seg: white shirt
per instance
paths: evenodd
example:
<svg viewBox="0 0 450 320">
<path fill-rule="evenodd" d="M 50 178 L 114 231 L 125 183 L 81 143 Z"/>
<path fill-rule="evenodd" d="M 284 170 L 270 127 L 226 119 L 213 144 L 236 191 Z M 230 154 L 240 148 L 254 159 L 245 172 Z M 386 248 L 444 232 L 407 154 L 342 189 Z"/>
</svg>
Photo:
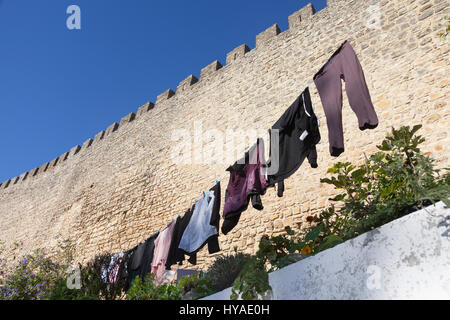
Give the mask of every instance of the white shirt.
<svg viewBox="0 0 450 320">
<path fill-rule="evenodd" d="M 197 201 L 190 221 L 183 234 L 178 247 L 188 253 L 196 252 L 206 241 L 210 237 L 218 234 L 218 230 L 210 224 L 211 217 L 214 204 L 214 200 L 215 196 L 213 191 L 209 191 L 203 198 Z"/>
</svg>

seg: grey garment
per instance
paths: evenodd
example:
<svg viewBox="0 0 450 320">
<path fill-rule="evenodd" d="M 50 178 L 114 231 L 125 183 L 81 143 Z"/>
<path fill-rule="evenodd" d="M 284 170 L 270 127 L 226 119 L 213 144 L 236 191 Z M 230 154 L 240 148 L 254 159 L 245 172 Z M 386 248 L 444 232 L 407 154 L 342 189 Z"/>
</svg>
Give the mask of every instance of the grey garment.
<svg viewBox="0 0 450 320">
<path fill-rule="evenodd" d="M 212 236 L 218 234 L 218 229 L 210 223 L 215 201 L 215 196 L 213 191 L 208 191 L 204 197 L 197 201 L 190 221 L 183 234 L 178 247 L 188 253 L 192 253 L 196 251 Z"/>
<path fill-rule="evenodd" d="M 373 129 L 378 126 L 378 118 L 371 100 L 370 94 L 367 86 L 363 70 L 357 56 L 349 42 L 346 40 L 314 77 L 314 81 L 318 90 L 323 106 L 327 121 L 330 147 L 330 152 L 332 156 L 339 156 L 344 150 L 344 144 L 342 120 L 342 84 L 341 79 L 345 80 L 345 86 L 350 106 L 357 116 L 360 130 Z"/>
</svg>

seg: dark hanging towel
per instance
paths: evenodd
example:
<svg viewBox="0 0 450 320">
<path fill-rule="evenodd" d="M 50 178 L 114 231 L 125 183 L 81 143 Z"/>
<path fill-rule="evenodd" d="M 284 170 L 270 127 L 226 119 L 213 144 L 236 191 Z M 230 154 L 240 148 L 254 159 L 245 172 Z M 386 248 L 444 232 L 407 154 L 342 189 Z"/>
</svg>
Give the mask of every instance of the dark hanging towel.
<svg viewBox="0 0 450 320">
<path fill-rule="evenodd" d="M 178 248 L 180 242 L 183 234 L 191 219 L 195 206 L 194 204 L 192 208 L 188 209 L 182 218 L 178 217 L 175 223 L 174 229 L 172 237 L 171 244 L 166 262 L 166 269 L 169 270 L 173 264 L 179 263 L 181 265 L 185 259 L 185 255 L 183 251 Z M 189 259 L 189 263 L 196 264 L 196 260 L 195 257 Z"/>
<path fill-rule="evenodd" d="M 344 152 L 344 144 L 342 118 L 342 78 L 345 82 L 345 86 L 350 106 L 357 116 L 360 130 L 373 129 L 377 127 L 379 123 L 378 118 L 373 105 L 362 67 L 354 50 L 348 41 L 345 41 L 330 58 L 326 64 L 318 71 L 314 77 L 314 81 L 318 90 L 323 106 L 327 121 L 329 136 L 330 150 L 330 154 L 336 157 Z"/>
<path fill-rule="evenodd" d="M 274 125 L 270 131 L 271 138 L 270 153 L 270 159 L 267 165 L 274 169 L 278 166 L 278 172 L 268 175 L 269 186 L 273 186 L 278 183 L 278 196 L 282 198 L 284 190 L 284 180 L 296 172 L 307 157 L 312 168 L 318 168 L 316 146 L 321 140 L 318 121 L 313 109 L 308 86 Z M 279 134 L 279 142 L 276 146 L 272 144 L 272 140 L 273 130 L 278 130 Z M 278 152 L 278 159 L 274 154 Z"/>
<path fill-rule="evenodd" d="M 127 291 L 131 287 L 132 283 L 136 276 L 140 276 L 143 280 L 145 277 L 151 270 L 151 264 L 153 259 L 154 247 L 154 242 L 160 232 L 158 232 L 144 242 L 140 244 L 131 250 L 132 252 L 127 265 L 128 277 L 123 290 Z"/>
<path fill-rule="evenodd" d="M 226 235 L 229 232 L 236 226 L 239 221 L 241 214 L 247 209 L 251 198 L 253 207 L 258 210 L 263 210 L 263 207 L 260 196 L 265 193 L 267 186 L 267 182 L 263 172 L 264 156 L 264 143 L 263 139 L 259 138 L 256 144 L 245 154 L 244 158 L 238 161 L 227 169 L 230 173 L 230 177 L 225 196 L 225 202 L 223 216 L 224 220 L 221 227 L 222 233 Z"/>
</svg>

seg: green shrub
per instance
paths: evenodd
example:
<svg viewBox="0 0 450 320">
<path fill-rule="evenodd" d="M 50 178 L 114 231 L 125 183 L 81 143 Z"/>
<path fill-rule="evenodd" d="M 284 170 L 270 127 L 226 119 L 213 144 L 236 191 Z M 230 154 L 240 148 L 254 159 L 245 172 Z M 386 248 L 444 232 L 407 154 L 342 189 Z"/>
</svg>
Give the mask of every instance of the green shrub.
<svg viewBox="0 0 450 320">
<path fill-rule="evenodd" d="M 330 200 L 337 203 L 324 210 L 318 216 L 306 218 L 311 224 L 304 234 L 296 235 L 290 228 L 286 228 L 287 234 L 275 237 L 262 236 L 258 251 L 245 266 L 233 284 L 231 299 L 237 299 L 240 293 L 242 299 L 255 299 L 269 290 L 268 272 L 284 267 L 305 257 L 333 247 L 341 243 L 435 202 L 441 200 L 449 206 L 450 184 L 450 176 L 448 168 L 444 174 L 434 168 L 434 160 L 422 153 L 418 146 L 426 140 L 416 134 L 422 125 L 412 127 L 406 126 L 391 131 L 378 148 L 380 151 L 368 157 L 363 165 L 357 166 L 350 163 L 338 163 L 327 171 L 333 177 L 321 179 L 322 183 L 330 184 L 344 192 Z"/>
<path fill-rule="evenodd" d="M 231 286 L 238 275 L 244 266 L 250 259 L 250 255 L 241 253 L 236 253 L 238 254 L 230 255 L 220 256 L 216 258 L 214 262 L 207 271 L 207 275 L 212 279 L 213 285 L 214 290 L 217 292 L 221 291 Z"/>
<path fill-rule="evenodd" d="M 183 277 L 177 281 L 177 285 L 180 289 L 185 300 L 197 300 L 210 295 L 218 291 L 214 290 L 213 279 L 208 275 L 195 274 Z"/>
<path fill-rule="evenodd" d="M 3 284 L 0 288 L 0 298 L 7 300 L 35 300 L 42 299 L 50 293 L 56 281 L 60 278 L 63 271 L 62 266 L 54 262 L 46 256 L 43 250 L 38 249 L 29 254 L 24 256 L 19 260 L 18 264 L 13 267 L 11 272 L 4 277 Z"/>
<path fill-rule="evenodd" d="M 65 279 L 59 279 L 51 292 L 45 299 L 48 300 L 98 300 L 100 297 L 92 295 L 93 296 L 86 295 L 84 291 L 80 289 L 68 289 L 67 284 Z"/>
<path fill-rule="evenodd" d="M 153 274 L 149 273 L 143 281 L 138 275 L 134 280 L 131 287 L 128 291 L 126 296 L 127 300 L 180 300 L 182 296 L 183 290 L 179 286 L 171 284 L 166 284 L 159 286 L 154 283 L 154 278 Z"/>
<path fill-rule="evenodd" d="M 348 163 L 338 163 L 327 171 L 335 176 L 331 178 L 320 179 L 322 183 L 330 184 L 343 193 L 330 200 L 339 203 L 339 210 L 332 206 L 316 217 L 315 222 L 324 227 L 321 239 L 332 234 L 346 240 L 371 230 L 438 200 L 441 200 L 449 204 L 447 199 L 450 194 L 449 173 L 447 168 L 445 175 L 440 175 L 440 171 L 433 168 L 434 160 L 424 155 L 418 146 L 426 140 L 422 137 L 415 134 L 422 127 L 418 125 L 412 128 L 408 127 L 402 127 L 398 130 L 392 129 L 392 133 L 377 147 L 380 151 L 367 158 L 364 164 L 358 167 Z"/>
<path fill-rule="evenodd" d="M 81 279 L 82 289 L 86 296 L 97 297 L 106 300 L 114 300 L 120 298 L 123 294 L 123 289 L 127 276 L 126 269 L 126 265 L 128 261 L 128 255 L 124 255 L 120 262 L 117 276 L 117 280 L 114 284 L 109 282 L 110 274 L 111 270 L 108 269 L 112 256 L 111 254 L 105 254 L 101 255 L 98 255 L 85 266 L 79 266 L 81 270 Z"/>
</svg>

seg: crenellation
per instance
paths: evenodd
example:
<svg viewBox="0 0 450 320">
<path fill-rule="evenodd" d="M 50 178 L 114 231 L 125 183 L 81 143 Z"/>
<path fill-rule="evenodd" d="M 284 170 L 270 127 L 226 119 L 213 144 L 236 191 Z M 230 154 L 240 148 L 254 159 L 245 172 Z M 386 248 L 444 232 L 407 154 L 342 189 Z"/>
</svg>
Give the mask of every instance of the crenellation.
<svg viewBox="0 0 450 320">
<path fill-rule="evenodd" d="M 79 145 L 77 145 L 72 148 L 71 149 L 69 153 L 69 157 L 73 157 L 74 155 L 78 154 L 81 149 L 81 146 Z"/>
<path fill-rule="evenodd" d="M 113 124 L 109 126 L 106 130 L 104 138 L 105 137 L 106 137 L 110 135 L 117 130 L 118 130 L 119 126 L 120 125 L 116 122 L 113 123 Z"/>
<path fill-rule="evenodd" d="M 41 173 L 46 172 L 49 165 L 49 162 L 48 162 L 44 164 L 39 168 L 39 172 Z"/>
<path fill-rule="evenodd" d="M 105 135 L 105 130 L 102 130 L 102 131 L 96 134 L 94 138 L 94 143 L 96 143 L 103 139 Z"/>
<path fill-rule="evenodd" d="M 135 118 L 136 116 L 134 112 L 132 112 L 130 113 L 126 116 L 121 119 L 120 124 L 121 126 L 127 123 L 132 122 Z"/>
<path fill-rule="evenodd" d="M 311 17 L 316 13 L 314 6 L 310 3 L 303 8 L 295 12 L 288 17 L 289 25 L 289 29 L 293 29 L 302 25 L 310 21 Z"/>
<path fill-rule="evenodd" d="M 65 152 L 64 154 L 59 157 L 60 158 L 60 162 L 63 162 L 67 160 L 69 156 L 70 152 Z"/>
<path fill-rule="evenodd" d="M 158 104 L 166 100 L 168 100 L 174 96 L 175 94 L 175 93 L 172 89 L 168 89 L 157 97 L 156 104 Z"/>
<path fill-rule="evenodd" d="M 187 90 L 191 88 L 191 86 L 198 82 L 198 78 L 191 74 L 187 78 L 180 82 L 177 88 L 176 92 L 182 92 Z"/>
<path fill-rule="evenodd" d="M 13 185 L 17 184 L 20 180 L 20 176 L 18 177 L 16 177 L 12 179 Z"/>
<path fill-rule="evenodd" d="M 5 181 L 2 185 L 3 189 L 4 189 L 8 188 L 11 182 L 11 180 L 9 180 Z"/>
<path fill-rule="evenodd" d="M 247 44 L 242 44 L 227 54 L 226 63 L 226 65 L 228 65 L 232 63 L 234 61 L 241 58 L 242 57 L 247 53 L 250 52 L 250 49 Z"/>
<path fill-rule="evenodd" d="M 94 139 L 90 138 L 84 142 L 81 148 L 82 149 L 84 150 L 88 148 L 92 145 L 93 141 L 93 140 Z"/>
<path fill-rule="evenodd" d="M 34 169 L 30 171 L 30 176 L 33 177 L 37 175 L 39 171 L 39 168 L 34 168 Z"/>
<path fill-rule="evenodd" d="M 59 157 L 56 158 L 51 161 L 50 162 L 49 168 L 48 169 L 54 168 L 58 163 L 59 159 Z"/>
<path fill-rule="evenodd" d="M 20 179 L 21 181 L 25 181 L 27 178 L 29 174 L 29 172 L 26 172 L 20 175 Z"/>
<path fill-rule="evenodd" d="M 141 116 L 154 108 L 154 103 L 152 102 L 148 102 L 142 106 L 138 108 L 136 115 L 137 118 L 141 117 Z"/>
<path fill-rule="evenodd" d="M 256 36 L 256 48 L 258 48 L 262 46 L 268 41 L 277 36 L 282 32 L 277 24 L 275 24 L 270 27 Z"/>
<path fill-rule="evenodd" d="M 202 69 L 200 75 L 200 80 L 207 78 L 223 67 L 221 63 L 217 60 L 207 66 Z"/>
</svg>

